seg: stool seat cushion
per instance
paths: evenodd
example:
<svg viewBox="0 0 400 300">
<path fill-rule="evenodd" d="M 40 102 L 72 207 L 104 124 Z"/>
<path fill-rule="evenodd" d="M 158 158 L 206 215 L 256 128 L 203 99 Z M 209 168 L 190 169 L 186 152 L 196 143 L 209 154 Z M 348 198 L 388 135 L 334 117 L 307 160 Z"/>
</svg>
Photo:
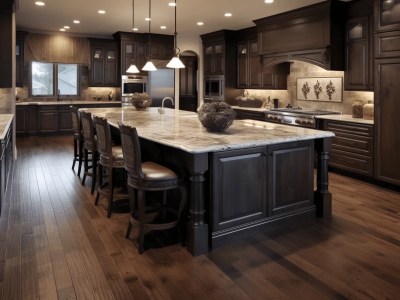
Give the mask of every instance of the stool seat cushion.
<svg viewBox="0 0 400 300">
<path fill-rule="evenodd" d="M 143 163 L 142 164 L 142 171 L 144 176 L 144 180 L 147 181 L 151 181 L 170 180 L 177 180 L 178 176 L 170 169 L 156 163 L 152 162 L 145 162 Z"/>
</svg>

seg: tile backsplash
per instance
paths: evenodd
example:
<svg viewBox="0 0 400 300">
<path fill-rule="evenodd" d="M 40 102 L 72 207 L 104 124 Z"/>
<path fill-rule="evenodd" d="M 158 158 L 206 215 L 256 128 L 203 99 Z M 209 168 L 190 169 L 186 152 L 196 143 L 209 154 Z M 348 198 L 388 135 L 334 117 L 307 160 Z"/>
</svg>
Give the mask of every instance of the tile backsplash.
<svg viewBox="0 0 400 300">
<path fill-rule="evenodd" d="M 344 71 L 328 71 L 313 64 L 297 61 L 291 63 L 290 72 L 287 84 L 288 85 L 287 90 L 246 90 L 249 94 L 249 95 L 264 101 L 270 97 L 270 99 L 279 98 L 279 107 L 286 107 L 289 103 L 294 107 L 300 107 L 310 109 L 337 111 L 347 114 L 352 114 L 352 104 L 357 100 L 366 103 L 374 100 L 374 96 L 373 92 L 351 91 L 342 91 L 343 95 L 343 99 L 342 102 L 319 101 L 303 100 L 297 100 L 296 87 L 297 78 L 318 77 L 344 77 Z"/>
</svg>

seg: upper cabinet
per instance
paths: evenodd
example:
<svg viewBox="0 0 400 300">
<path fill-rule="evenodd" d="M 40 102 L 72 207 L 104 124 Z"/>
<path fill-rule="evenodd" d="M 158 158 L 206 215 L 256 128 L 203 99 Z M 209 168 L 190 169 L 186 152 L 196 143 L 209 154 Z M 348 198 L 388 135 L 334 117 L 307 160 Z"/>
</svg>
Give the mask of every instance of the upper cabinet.
<svg viewBox="0 0 400 300">
<path fill-rule="evenodd" d="M 119 85 L 118 66 L 119 66 L 118 51 L 118 47 L 116 42 L 112 40 L 90 39 L 91 51 L 91 60 L 90 81 L 90 85 L 93 86 L 103 87 L 104 86 L 110 87 Z"/>
<path fill-rule="evenodd" d="M 349 2 L 347 11 L 346 34 L 346 59 L 345 88 L 346 90 L 373 91 L 374 72 L 373 69 L 374 62 L 373 39 L 373 6 L 371 0 L 360 0 Z"/>
<path fill-rule="evenodd" d="M 344 43 L 345 3 L 340 1 L 330 0 L 313 5 L 254 21 L 256 23 L 258 31 L 259 52 L 263 57 L 263 67 L 291 60 L 299 60 L 312 63 L 328 70 L 344 70 Z"/>
<path fill-rule="evenodd" d="M 378 32 L 391 31 L 396 30 L 400 30 L 400 11 L 398 8 L 400 4 L 400 0 L 375 0 L 375 10 L 374 8 L 375 14 L 375 31 Z"/>
<path fill-rule="evenodd" d="M 15 48 L 16 56 L 16 86 L 19 87 L 23 87 L 23 79 L 24 73 L 23 75 L 24 65 L 24 44 L 26 33 L 27 32 L 23 32 L 19 31 L 16 34 L 16 50 Z"/>
<path fill-rule="evenodd" d="M 121 62 L 120 66 L 121 70 L 121 75 L 128 75 L 126 71 L 133 61 L 140 71 L 140 75 L 146 75 L 147 72 L 141 70 L 145 64 L 150 53 L 151 58 L 156 61 L 162 61 L 166 63 L 172 58 L 174 45 L 174 39 L 172 35 L 151 34 L 151 43 L 149 51 L 148 34 L 142 33 L 136 33 L 116 32 L 113 37 L 119 41 Z"/>
</svg>

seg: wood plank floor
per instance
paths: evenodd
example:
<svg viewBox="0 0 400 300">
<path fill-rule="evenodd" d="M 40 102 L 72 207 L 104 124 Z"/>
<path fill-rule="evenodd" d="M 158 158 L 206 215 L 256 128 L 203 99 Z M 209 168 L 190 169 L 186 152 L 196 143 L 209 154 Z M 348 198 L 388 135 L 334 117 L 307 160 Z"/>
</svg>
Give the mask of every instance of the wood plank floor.
<svg viewBox="0 0 400 300">
<path fill-rule="evenodd" d="M 335 174 L 330 174 L 330 190 L 333 194 L 333 217 L 331 221 L 316 220 L 301 226 L 284 228 L 268 233 L 258 234 L 194 258 L 179 244 L 161 248 L 149 249 L 139 256 L 133 239 L 124 239 L 127 222 L 127 213 L 113 214 L 109 220 L 102 205 L 94 206 L 94 196 L 90 195 L 89 179 L 86 186 L 81 185 L 79 179 L 71 169 L 72 157 L 72 137 L 17 138 L 18 160 L 14 163 L 11 201 L 4 204 L 0 222 L 0 299 L 226 299 L 400 299 L 400 193 L 388 190 Z"/>
</svg>

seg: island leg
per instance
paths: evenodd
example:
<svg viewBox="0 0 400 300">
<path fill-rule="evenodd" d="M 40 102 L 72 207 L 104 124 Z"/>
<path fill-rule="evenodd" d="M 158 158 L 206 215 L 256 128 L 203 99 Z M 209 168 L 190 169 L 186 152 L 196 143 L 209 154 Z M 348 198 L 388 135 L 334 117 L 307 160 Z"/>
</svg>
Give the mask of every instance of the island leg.
<svg viewBox="0 0 400 300">
<path fill-rule="evenodd" d="M 190 219 L 187 225 L 187 248 L 190 253 L 194 256 L 204 254 L 208 252 L 208 224 L 204 220 L 205 209 L 204 204 L 204 183 L 205 181 L 204 172 L 197 172 L 191 174 L 189 179 L 190 181 L 191 194 L 190 195 L 190 207 L 189 211 L 190 215 Z"/>
<path fill-rule="evenodd" d="M 319 217 L 330 218 L 332 214 L 332 196 L 328 189 L 329 184 L 328 173 L 328 165 L 329 153 L 331 146 L 332 138 L 325 138 L 321 139 L 315 139 L 315 147 L 317 155 L 317 188 L 314 193 L 314 199 L 316 206 L 316 216 Z"/>
</svg>

